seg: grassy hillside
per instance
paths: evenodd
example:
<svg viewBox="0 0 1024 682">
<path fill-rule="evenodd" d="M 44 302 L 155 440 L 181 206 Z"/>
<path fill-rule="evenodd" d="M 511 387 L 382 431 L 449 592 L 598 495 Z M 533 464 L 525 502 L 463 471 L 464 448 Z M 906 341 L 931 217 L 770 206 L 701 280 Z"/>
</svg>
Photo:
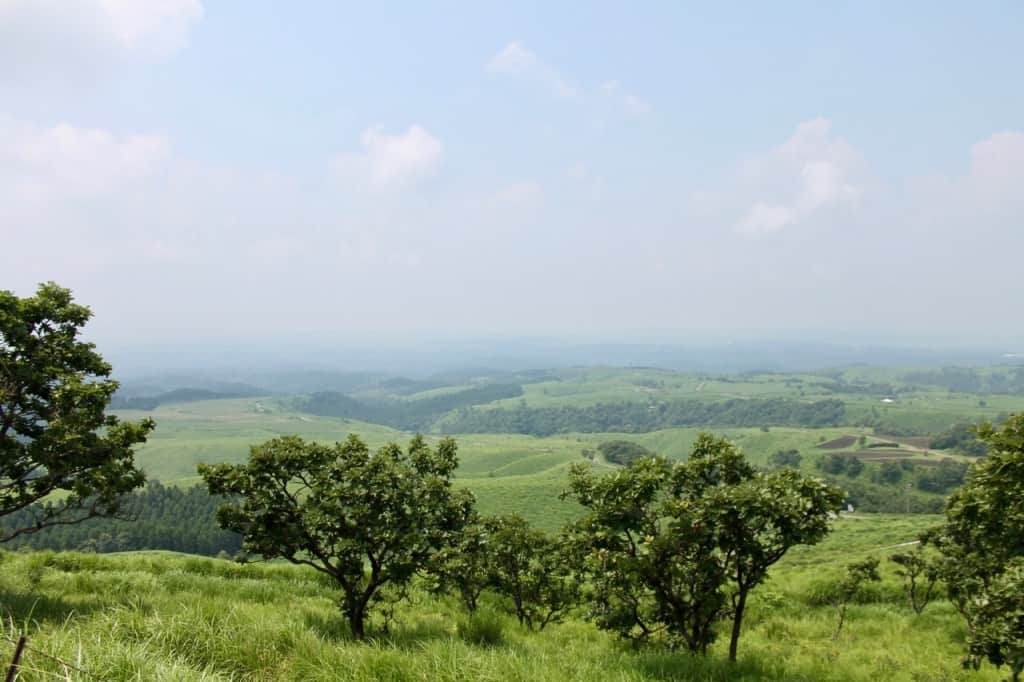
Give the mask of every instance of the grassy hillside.
<svg viewBox="0 0 1024 682">
<path fill-rule="evenodd" d="M 392 440 L 404 442 L 410 435 L 384 426 L 340 418 L 314 416 L 295 411 L 288 400 L 269 398 L 248 398 L 161 405 L 151 412 L 119 411 L 120 416 L 134 419 L 150 413 L 159 425 L 146 445 L 138 449 L 137 460 L 150 477 L 166 483 L 184 485 L 197 484 L 196 465 L 200 463 L 241 462 L 247 457 L 249 446 L 283 434 L 297 434 L 309 439 L 330 443 L 343 439 L 350 433 L 357 433 L 374 448 Z M 557 435 L 543 438 L 516 434 L 456 434 L 460 457 L 457 481 L 477 494 L 479 507 L 486 512 L 518 512 L 543 529 L 555 530 L 574 515 L 574 504 L 559 500 L 569 463 L 582 460 L 581 453 L 605 441 L 619 439 L 632 440 L 657 453 L 676 459 L 685 457 L 701 428 L 678 428 L 637 434 L 603 433 Z M 871 429 L 852 427 L 812 429 L 772 426 L 766 431 L 759 428 L 727 428 L 714 430 L 739 444 L 753 464 L 767 466 L 769 456 L 778 450 L 798 449 L 803 455 L 802 468 L 813 473 L 815 459 L 828 451 L 817 448 L 820 443 L 847 435 L 870 437 Z M 921 456 L 908 448 L 905 456 Z"/>
<path fill-rule="evenodd" d="M 414 590 L 413 602 L 402 606 L 389 634 L 381 633 L 379 620 L 369 644 L 352 643 L 337 608 L 338 594 L 312 570 L 281 564 L 239 566 L 226 561 L 152 552 L 115 555 L 0 553 L 0 598 L 9 636 L 29 635 L 25 680 L 75 679 L 134 680 L 666 680 L 907 680 L 997 680 L 1001 676 L 989 666 L 976 673 L 959 669 L 964 630 L 950 604 L 934 603 L 918 618 L 906 604 L 891 566 L 884 565 L 885 583 L 871 589 L 851 610 L 841 636 L 834 640 L 835 609 L 822 603 L 822 595 L 845 563 L 872 554 L 885 557 L 897 543 L 908 541 L 935 518 L 859 515 L 837 521 L 835 532 L 818 547 L 796 549 L 774 569 L 770 582 L 756 591 L 735 667 L 725 662 L 724 641 L 719 641 L 706 659 L 659 650 L 635 651 L 575 616 L 538 634 L 521 630 L 512 617 L 498 616 L 502 631 L 500 642 L 492 646 L 474 644 L 460 636 L 461 613 L 453 601 Z M 54 655 L 89 673 L 68 672 L 43 654 Z M 0 657 L 9 656 L 13 646 L 0 647 Z M 485 609 L 499 606 L 491 599 Z"/>
</svg>

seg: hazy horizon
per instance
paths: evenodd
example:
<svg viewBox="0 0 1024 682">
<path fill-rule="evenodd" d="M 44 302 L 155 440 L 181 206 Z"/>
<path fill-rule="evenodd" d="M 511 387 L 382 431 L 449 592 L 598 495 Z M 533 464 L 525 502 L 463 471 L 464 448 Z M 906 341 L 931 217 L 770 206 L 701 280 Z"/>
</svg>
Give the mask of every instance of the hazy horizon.
<svg viewBox="0 0 1024 682">
<path fill-rule="evenodd" d="M 96 314 L 88 333 L 104 348 L 181 348 L 193 343 L 322 346 L 454 338 L 544 339 L 562 342 L 710 343 L 790 339 L 825 343 L 1017 350 L 1024 346 L 1024 320 L 1013 307 L 1024 295 L 1019 261 L 1024 249 L 1024 89 L 1016 86 L 1024 59 L 1020 3 L 907 3 L 846 6 L 783 4 L 731 8 L 663 3 L 640 7 L 595 2 L 584 12 L 542 3 L 499 5 L 345 6 L 322 2 L 287 7 L 271 2 L 0 0 L 0 60 L 17 68 L 0 69 L 0 287 L 25 295 L 48 279 L 69 287 Z"/>
</svg>

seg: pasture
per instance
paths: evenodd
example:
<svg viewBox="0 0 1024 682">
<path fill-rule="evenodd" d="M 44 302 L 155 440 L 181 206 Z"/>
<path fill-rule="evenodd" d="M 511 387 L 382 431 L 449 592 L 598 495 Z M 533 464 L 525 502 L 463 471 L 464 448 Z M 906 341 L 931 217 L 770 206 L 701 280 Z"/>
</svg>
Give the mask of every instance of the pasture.
<svg viewBox="0 0 1024 682">
<path fill-rule="evenodd" d="M 8 638 L 24 633 L 30 638 L 23 680 L 138 680 L 516 680 L 527 681 L 786 680 L 895 681 L 998 680 L 1002 676 L 988 665 L 978 672 L 963 671 L 959 666 L 964 629 L 952 606 L 941 599 L 914 616 L 891 564 L 883 561 L 884 581 L 860 593 L 838 638 L 833 638 L 837 615 L 826 596 L 846 563 L 872 554 L 883 558 L 937 519 L 924 516 L 855 515 L 837 520 L 833 534 L 818 546 L 795 548 L 773 571 L 768 583 L 755 590 L 736 665 L 729 665 L 720 639 L 705 658 L 653 648 L 636 650 L 584 621 L 579 612 L 539 633 L 520 628 L 493 596 L 483 605 L 491 627 L 491 642 L 479 644 L 455 600 L 414 589 L 411 602 L 401 605 L 388 634 L 376 620 L 370 643 L 352 642 L 337 607 L 338 593 L 312 570 L 278 563 L 246 565 L 161 552 L 102 555 L 0 552 L 0 595 Z M 89 674 L 66 668 L 43 654 L 54 656 Z M 0 652 L 7 657 L 14 646 L 7 644 Z"/>
</svg>

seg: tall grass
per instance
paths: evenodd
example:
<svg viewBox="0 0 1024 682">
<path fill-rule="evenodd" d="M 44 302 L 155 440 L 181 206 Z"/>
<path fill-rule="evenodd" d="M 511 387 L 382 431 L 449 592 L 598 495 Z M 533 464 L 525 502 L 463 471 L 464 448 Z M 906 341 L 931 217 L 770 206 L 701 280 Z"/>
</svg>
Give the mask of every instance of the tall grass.
<svg viewBox="0 0 1024 682">
<path fill-rule="evenodd" d="M 831 580 L 838 577 L 844 563 L 890 544 L 897 526 L 899 539 L 928 522 L 878 516 L 842 521 L 827 544 L 797 553 L 780 563 L 771 580 L 754 593 L 737 664 L 728 664 L 722 640 L 703 658 L 651 648 L 637 651 L 575 616 L 538 634 L 523 629 L 489 596 L 476 617 L 468 619 L 454 600 L 413 589 L 411 602 L 399 606 L 397 623 L 385 636 L 378 621 L 366 643 L 353 642 L 337 606 L 339 594 L 315 572 L 283 564 L 237 565 L 225 561 L 156 552 L 104 555 L 0 552 L 0 602 L 8 638 L 26 632 L 32 649 L 26 654 L 23 680 L 92 679 L 41 655 L 52 654 L 104 680 L 520 680 L 524 681 L 759 680 L 929 681 L 1001 679 L 993 668 L 968 673 L 959 667 L 964 630 L 953 608 L 945 601 L 934 603 L 919 618 L 909 609 L 892 568 L 885 566 L 885 580 L 851 604 L 842 634 L 834 641 L 836 610 L 827 603 Z M 14 645 L 0 643 L 0 660 L 8 659 Z"/>
</svg>

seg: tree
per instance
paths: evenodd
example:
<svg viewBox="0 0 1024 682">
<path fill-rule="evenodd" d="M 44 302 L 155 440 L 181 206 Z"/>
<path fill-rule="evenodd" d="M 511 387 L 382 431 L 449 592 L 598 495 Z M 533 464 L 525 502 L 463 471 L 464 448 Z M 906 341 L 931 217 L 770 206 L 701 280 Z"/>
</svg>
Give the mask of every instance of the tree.
<svg viewBox="0 0 1024 682">
<path fill-rule="evenodd" d="M 716 558 L 717 548 L 713 528 L 701 522 L 699 511 L 670 498 L 667 493 L 673 469 L 666 459 L 659 457 L 640 459 L 629 468 L 596 477 L 588 466 L 575 465 L 570 472 L 570 487 L 563 496 L 572 496 L 587 509 L 587 514 L 569 528 L 568 537 L 574 561 L 583 579 L 589 617 L 602 629 L 613 631 L 637 645 L 662 636 L 672 648 L 681 644 L 694 653 L 705 653 L 717 634 L 715 628 L 725 606 L 725 569 Z"/>
<path fill-rule="evenodd" d="M 41 285 L 33 297 L 20 298 L 9 291 L 0 291 L 0 519 L 25 509 L 18 526 L 0 529 L 0 542 L 52 526 L 78 523 L 90 518 L 119 515 L 123 495 L 145 484 L 144 473 L 135 467 L 132 447 L 145 441 L 154 421 L 124 422 L 105 412 L 119 384 L 109 378 L 111 369 L 91 344 L 80 340 L 81 329 L 92 316 L 88 308 L 74 303 L 71 291 L 51 283 Z M 53 493 L 65 493 L 57 502 L 46 501 Z"/>
<path fill-rule="evenodd" d="M 870 582 L 876 582 L 882 580 L 877 570 L 880 562 L 878 558 L 871 557 L 860 561 L 851 563 L 847 565 L 845 574 L 838 587 L 833 604 L 838 609 L 838 620 L 837 627 L 833 635 L 833 639 L 837 639 L 845 621 L 846 612 L 848 603 L 855 597 L 865 583 Z"/>
<path fill-rule="evenodd" d="M 925 556 L 922 548 L 919 544 L 915 551 L 897 553 L 890 556 L 890 560 L 900 566 L 896 573 L 904 579 L 904 585 L 912 608 L 917 615 L 921 614 L 931 599 L 934 587 L 938 579 L 938 572 L 934 563 Z"/>
<path fill-rule="evenodd" d="M 525 519 L 514 514 L 487 520 L 490 585 L 499 593 L 509 598 L 520 624 L 533 629 L 543 630 L 549 623 L 558 621 L 567 609 L 576 603 L 577 584 L 570 572 L 561 547 L 543 531 L 531 527 Z"/>
<path fill-rule="evenodd" d="M 778 450 L 769 457 L 769 464 L 774 468 L 778 469 L 787 467 L 799 469 L 802 460 L 802 456 L 797 449 L 790 449 L 788 450 Z"/>
<path fill-rule="evenodd" d="M 629 466 L 639 458 L 651 456 L 655 454 L 640 444 L 624 440 L 614 440 L 601 443 L 596 447 L 607 462 L 625 466 Z"/>
<path fill-rule="evenodd" d="M 899 462 L 882 462 L 877 472 L 877 481 L 886 484 L 896 484 L 902 479 L 904 467 Z"/>
<path fill-rule="evenodd" d="M 676 491 L 693 500 L 702 502 L 704 522 L 716 529 L 717 542 L 724 566 L 731 580 L 732 625 L 729 652 L 729 660 L 736 660 L 743 619 L 749 593 L 767 578 L 768 569 L 777 562 L 795 545 L 816 544 L 828 534 L 830 516 L 838 512 L 844 497 L 843 491 L 822 481 L 788 468 L 768 473 L 754 471 L 732 443 L 705 434 L 699 437 L 688 462 L 679 468 L 673 482 Z"/>
<path fill-rule="evenodd" d="M 946 585 L 948 595 L 965 620 L 969 634 L 968 647 L 970 664 L 977 666 L 986 659 L 996 665 L 1008 665 L 1015 680 L 1024 668 L 1024 639 L 1019 615 L 1024 607 L 1024 585 L 1021 567 L 1024 563 L 1024 414 L 1008 417 L 998 429 L 990 424 L 983 424 L 977 428 L 978 438 L 987 446 L 988 455 L 973 465 L 963 486 L 952 493 L 947 504 L 945 524 L 924 534 L 922 541 L 939 550 L 942 556 L 937 566 L 940 577 Z"/>
<path fill-rule="evenodd" d="M 660 458 L 639 460 L 629 471 L 598 478 L 584 465 L 575 465 L 570 474 L 570 492 L 589 512 L 573 529 L 576 545 L 596 591 L 596 606 L 592 611 L 598 625 L 635 639 L 645 639 L 659 630 L 684 643 L 691 651 L 703 653 L 715 637 L 716 621 L 731 614 L 730 660 L 735 660 L 748 595 L 767 578 L 767 572 L 793 545 L 817 543 L 827 534 L 829 517 L 838 510 L 844 494 L 839 489 L 789 468 L 769 473 L 756 471 L 733 444 L 721 438 L 700 434 L 686 462 L 672 465 Z"/>
<path fill-rule="evenodd" d="M 252 448 L 247 465 L 200 465 L 199 471 L 212 494 L 241 496 L 241 501 L 222 506 L 217 513 L 220 526 L 243 535 L 243 550 L 268 559 L 278 557 L 314 568 L 335 580 L 344 593 L 341 605 L 355 639 L 365 638 L 365 618 L 372 605 L 382 600 L 381 588 L 388 587 L 400 591 L 436 552 L 453 545 L 472 513 L 473 497 L 467 490 L 453 491 L 450 479 L 457 465 L 457 447 L 453 439 L 444 439 L 432 450 L 420 435 L 413 438 L 406 453 L 396 444 L 388 444 L 373 454 L 357 436 L 351 434 L 345 442 L 329 446 L 306 442 L 295 436 L 281 437 Z"/>
<path fill-rule="evenodd" d="M 489 530 L 493 525 L 493 521 L 488 518 L 481 518 L 473 521 L 465 526 L 454 544 L 439 551 L 432 557 L 427 570 L 434 580 L 433 591 L 438 592 L 454 591 L 468 612 L 472 614 L 476 611 L 480 595 L 492 583 L 489 540 Z"/>
</svg>

